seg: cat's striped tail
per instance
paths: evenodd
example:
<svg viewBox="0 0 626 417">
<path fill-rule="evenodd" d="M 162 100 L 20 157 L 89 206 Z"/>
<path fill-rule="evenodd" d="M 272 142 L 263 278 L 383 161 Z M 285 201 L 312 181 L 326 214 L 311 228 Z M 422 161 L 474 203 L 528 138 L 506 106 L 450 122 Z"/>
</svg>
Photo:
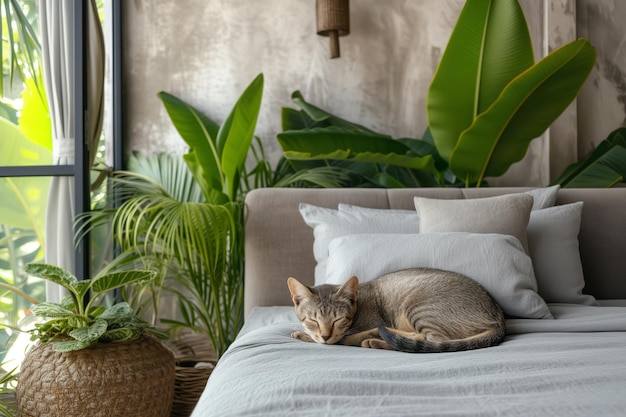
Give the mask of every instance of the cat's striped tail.
<svg viewBox="0 0 626 417">
<path fill-rule="evenodd" d="M 415 339 L 397 333 L 393 330 L 383 326 L 379 326 L 379 335 L 385 341 L 394 349 L 399 351 L 413 353 L 428 353 L 449 352 L 469 350 L 483 348 L 497 345 L 503 341 L 505 336 L 505 331 L 503 326 L 499 326 L 468 338 L 437 342 L 425 340 Z"/>
</svg>

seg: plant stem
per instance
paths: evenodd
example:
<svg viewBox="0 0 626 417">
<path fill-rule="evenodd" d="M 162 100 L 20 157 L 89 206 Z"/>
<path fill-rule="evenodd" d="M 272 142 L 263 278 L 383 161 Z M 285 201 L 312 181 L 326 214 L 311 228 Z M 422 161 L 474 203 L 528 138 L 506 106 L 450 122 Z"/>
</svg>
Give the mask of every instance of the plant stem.
<svg viewBox="0 0 626 417">
<path fill-rule="evenodd" d="M 33 304 L 40 304 L 39 300 L 38 300 L 26 293 L 20 289 L 11 285 L 6 284 L 0 282 L 0 288 L 8 290 L 20 296 Z"/>
</svg>

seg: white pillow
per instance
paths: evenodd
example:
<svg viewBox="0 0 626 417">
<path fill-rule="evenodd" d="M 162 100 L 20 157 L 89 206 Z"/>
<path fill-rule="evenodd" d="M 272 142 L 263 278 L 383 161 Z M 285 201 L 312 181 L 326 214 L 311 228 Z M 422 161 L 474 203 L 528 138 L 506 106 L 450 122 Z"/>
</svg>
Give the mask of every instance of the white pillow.
<svg viewBox="0 0 626 417">
<path fill-rule="evenodd" d="M 350 235 L 336 238 L 330 243 L 326 277 L 326 282 L 330 284 L 341 284 L 355 274 L 361 282 L 366 282 L 384 274 L 404 269 L 420 267 L 433 268 L 452 271 L 466 275 L 482 285 L 501 306 L 507 316 L 523 318 L 553 318 L 545 302 L 537 293 L 537 285 L 534 274 L 532 262 L 517 239 L 509 235 L 461 233 L 421 233 L 419 234 L 372 234 Z"/>
<path fill-rule="evenodd" d="M 317 263 L 315 270 L 315 284 L 324 284 L 326 263 L 328 256 L 328 244 L 333 238 L 348 234 L 371 233 L 417 233 L 419 229 L 419 218 L 415 210 L 387 209 L 375 209 L 340 203 L 337 210 L 319 207 L 310 204 L 300 203 L 300 212 L 306 224 L 313 228 L 315 241 L 313 248 L 314 256 Z M 551 206 L 555 203 L 560 186 L 556 185 L 550 187 L 533 189 L 520 194 L 530 194 L 533 198 L 533 210 Z M 348 216 L 338 213 L 345 212 Z"/>
<path fill-rule="evenodd" d="M 592 305 L 596 303 L 595 297 L 581 293 L 585 284 L 579 249 L 578 233 L 579 234 L 583 205 L 583 201 L 531 212 L 530 219 L 527 230 L 529 253 L 534 265 L 534 270 L 538 285 L 538 292 L 546 302 Z"/>
<path fill-rule="evenodd" d="M 420 221 L 420 233 L 445 232 L 493 233 L 512 235 L 519 240 L 526 251 L 528 247 L 526 230 L 534 198 L 527 194 L 509 194 L 483 198 L 452 200 L 415 197 L 414 202 Z"/>
<path fill-rule="evenodd" d="M 333 209 L 320 207 L 305 203 L 300 203 L 299 209 L 303 219 L 307 225 L 313 228 L 314 238 L 313 252 L 317 264 L 315 270 L 315 285 L 323 284 L 326 273 L 326 264 L 328 256 L 328 245 L 332 239 L 341 236 L 364 233 L 418 233 L 418 220 L 415 212 L 408 216 L 404 213 L 393 213 L 386 210 L 364 211 L 353 213 L 346 213 Z"/>
</svg>

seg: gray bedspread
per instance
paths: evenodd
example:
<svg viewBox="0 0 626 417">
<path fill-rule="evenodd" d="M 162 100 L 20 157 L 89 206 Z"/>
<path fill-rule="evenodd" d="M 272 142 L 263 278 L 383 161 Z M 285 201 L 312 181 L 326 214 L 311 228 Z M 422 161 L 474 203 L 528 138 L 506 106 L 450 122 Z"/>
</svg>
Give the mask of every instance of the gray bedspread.
<svg viewBox="0 0 626 417">
<path fill-rule="evenodd" d="M 254 309 L 237 339 L 218 363 L 194 412 L 192 417 L 227 416 L 547 416 L 626 416 L 626 307 L 599 307 L 551 304 L 554 320 L 507 320 L 507 338 L 500 346 L 464 352 L 431 354 L 413 354 L 339 346 L 318 345 L 295 340 L 288 335 L 300 326 L 290 307 L 268 307 Z"/>
</svg>

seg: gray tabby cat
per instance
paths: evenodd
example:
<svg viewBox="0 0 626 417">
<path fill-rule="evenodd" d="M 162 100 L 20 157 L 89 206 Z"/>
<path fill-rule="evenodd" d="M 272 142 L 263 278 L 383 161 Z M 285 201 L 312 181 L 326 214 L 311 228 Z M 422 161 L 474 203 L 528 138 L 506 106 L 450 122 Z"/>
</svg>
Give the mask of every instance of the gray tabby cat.
<svg viewBox="0 0 626 417">
<path fill-rule="evenodd" d="M 297 315 L 305 330 L 292 333 L 292 337 L 305 341 L 326 344 L 339 344 L 381 349 L 390 349 L 407 352 L 441 352 L 467 350 L 493 346 L 502 342 L 505 336 L 505 323 L 503 311 L 482 286 L 469 278 L 453 272 L 422 268 L 397 271 L 359 285 L 357 277 L 351 277 L 342 286 L 328 285 L 308 287 L 293 278 L 287 280 Z"/>
</svg>

